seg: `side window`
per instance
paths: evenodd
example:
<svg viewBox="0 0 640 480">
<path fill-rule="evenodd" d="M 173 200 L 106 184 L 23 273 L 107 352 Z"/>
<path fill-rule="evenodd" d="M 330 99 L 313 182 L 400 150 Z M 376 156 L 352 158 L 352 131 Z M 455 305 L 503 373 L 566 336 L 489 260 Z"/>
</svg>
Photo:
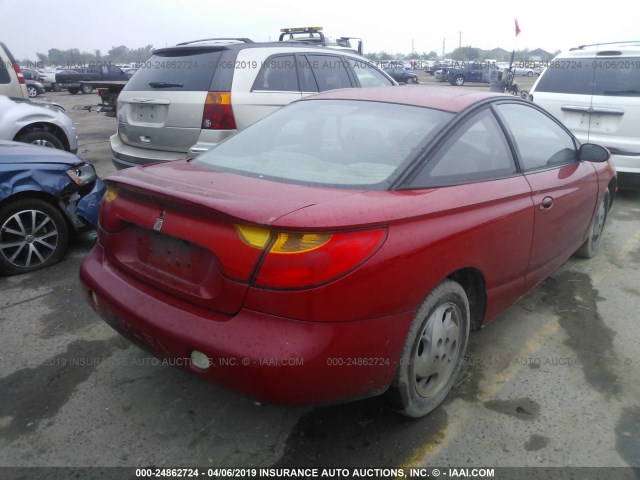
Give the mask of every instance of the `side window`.
<svg viewBox="0 0 640 480">
<path fill-rule="evenodd" d="M 524 172 L 569 164 L 579 160 L 574 140 L 564 129 L 549 117 L 535 109 L 526 105 L 518 104 L 502 104 L 495 107 L 514 139 L 518 157 Z"/>
<path fill-rule="evenodd" d="M 293 55 L 283 55 L 268 58 L 264 63 L 253 85 L 252 91 L 300 91 L 297 78 L 295 58 Z"/>
<path fill-rule="evenodd" d="M 308 60 L 304 55 L 297 55 L 296 60 L 300 82 L 300 87 L 302 92 L 306 93 L 319 92 L 318 86 L 316 80 L 312 71 L 311 65 Z"/>
<path fill-rule="evenodd" d="M 514 175 L 518 171 L 503 133 L 497 121 L 489 109 L 485 109 L 470 119 L 449 138 L 436 152 L 411 183 L 412 188 L 420 188 L 449 185 L 492 179 L 502 178 Z"/>
<path fill-rule="evenodd" d="M 10 63 L 8 61 L 4 61 L 0 56 L 0 84 L 6 84 L 10 83 L 11 79 L 8 71 L 6 66 L 5 65 Z"/>
<path fill-rule="evenodd" d="M 348 65 L 341 56 L 327 55 L 307 55 L 310 64 L 318 86 L 319 91 L 323 91 L 344 88 L 349 88 L 353 86 L 348 73 Z"/>
<path fill-rule="evenodd" d="M 347 58 L 359 82 L 361 87 L 367 87 L 390 86 L 394 84 L 379 71 L 370 64 L 350 58 Z"/>
</svg>

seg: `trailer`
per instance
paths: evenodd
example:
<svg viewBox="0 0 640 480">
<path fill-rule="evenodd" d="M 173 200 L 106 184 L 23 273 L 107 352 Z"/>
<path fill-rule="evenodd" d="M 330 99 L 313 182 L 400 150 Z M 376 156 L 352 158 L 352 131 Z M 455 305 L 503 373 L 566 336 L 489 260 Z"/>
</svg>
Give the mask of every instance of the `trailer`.
<svg viewBox="0 0 640 480">
<path fill-rule="evenodd" d="M 72 108 L 77 109 L 88 110 L 90 111 L 94 110 L 105 114 L 110 117 L 116 117 L 116 109 L 117 97 L 123 89 L 127 82 L 128 81 L 80 81 L 81 86 L 87 85 L 86 89 L 97 89 L 97 92 L 100 98 L 101 103 L 97 105 L 77 105 Z"/>
</svg>

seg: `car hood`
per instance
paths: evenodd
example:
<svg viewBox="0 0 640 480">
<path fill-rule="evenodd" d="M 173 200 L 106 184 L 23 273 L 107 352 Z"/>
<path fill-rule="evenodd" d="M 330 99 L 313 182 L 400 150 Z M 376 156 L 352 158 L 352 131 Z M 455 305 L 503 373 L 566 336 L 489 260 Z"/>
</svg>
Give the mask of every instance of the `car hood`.
<svg viewBox="0 0 640 480">
<path fill-rule="evenodd" d="M 12 163 L 23 164 L 61 164 L 74 165 L 84 163 L 82 159 L 72 154 L 65 151 L 53 148 L 44 147 L 9 141 L 0 140 L 0 165 Z"/>
<path fill-rule="evenodd" d="M 21 98 L 0 96 L 0 111 L 6 111 L 19 105 L 29 108 L 31 107 L 37 110 L 43 109 L 47 111 L 58 112 L 65 110 L 62 106 L 47 100 L 40 99 L 36 100 L 27 98 Z"/>
</svg>

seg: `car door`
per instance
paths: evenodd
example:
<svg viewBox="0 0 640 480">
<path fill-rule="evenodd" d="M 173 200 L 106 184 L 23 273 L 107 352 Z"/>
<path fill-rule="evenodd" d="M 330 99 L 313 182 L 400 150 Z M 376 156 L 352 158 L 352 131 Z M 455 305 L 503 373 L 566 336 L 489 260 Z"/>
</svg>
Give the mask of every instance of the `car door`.
<svg viewBox="0 0 640 480">
<path fill-rule="evenodd" d="M 594 211 L 598 188 L 596 171 L 591 163 L 580 161 L 573 136 L 562 126 L 545 113 L 525 103 L 505 103 L 494 106 L 510 135 L 519 164 L 531 188 L 535 214 L 535 227 L 525 287 L 528 290 L 540 282 L 576 251 L 583 241 Z"/>
<path fill-rule="evenodd" d="M 529 258 L 534 226 L 534 216 L 529 183 L 518 170 L 508 143 L 496 118 L 488 107 L 461 123 L 441 146 L 437 147 L 408 185 L 413 189 L 430 189 L 424 208 L 439 212 L 424 225 L 430 235 L 438 236 L 441 240 L 429 246 L 433 269 L 445 263 L 450 270 L 468 267 L 482 272 L 487 292 L 486 316 L 492 318 L 503 310 L 522 294 Z"/>
</svg>

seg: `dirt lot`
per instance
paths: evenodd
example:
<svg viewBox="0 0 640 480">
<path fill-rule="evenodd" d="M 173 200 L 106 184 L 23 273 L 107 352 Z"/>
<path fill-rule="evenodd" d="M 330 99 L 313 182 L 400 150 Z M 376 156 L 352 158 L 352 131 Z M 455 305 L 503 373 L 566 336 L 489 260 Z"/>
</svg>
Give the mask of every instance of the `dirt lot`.
<svg viewBox="0 0 640 480">
<path fill-rule="evenodd" d="M 611 468 L 640 465 L 640 331 L 636 314 L 640 309 L 640 194 L 619 191 L 610 216 L 603 251 L 591 261 L 572 259 L 484 330 L 472 335 L 465 372 L 445 403 L 425 419 L 409 420 L 387 410 L 379 398 L 333 407 L 296 409 L 261 405 L 161 363 L 119 337 L 93 313 L 80 296 L 77 277 L 79 263 L 92 245 L 76 241 L 63 263 L 32 274 L 0 279 L 0 467 L 128 467 L 105 475 L 134 477 L 133 467 L 281 467 L 304 466 L 352 468 L 357 467 L 547 467 L 574 466 L 605 467 L 602 478 L 634 478 L 635 472 Z M 63 104 L 79 126 L 80 155 L 93 162 L 103 177 L 112 171 L 108 138 L 115 130 L 115 119 L 70 107 L 97 101 L 97 95 L 73 96 L 63 92 L 46 96 Z M 3 470 L 0 478 L 73 478 L 68 470 Z M 432 83 L 426 75 L 420 76 L 423 83 Z"/>
</svg>

